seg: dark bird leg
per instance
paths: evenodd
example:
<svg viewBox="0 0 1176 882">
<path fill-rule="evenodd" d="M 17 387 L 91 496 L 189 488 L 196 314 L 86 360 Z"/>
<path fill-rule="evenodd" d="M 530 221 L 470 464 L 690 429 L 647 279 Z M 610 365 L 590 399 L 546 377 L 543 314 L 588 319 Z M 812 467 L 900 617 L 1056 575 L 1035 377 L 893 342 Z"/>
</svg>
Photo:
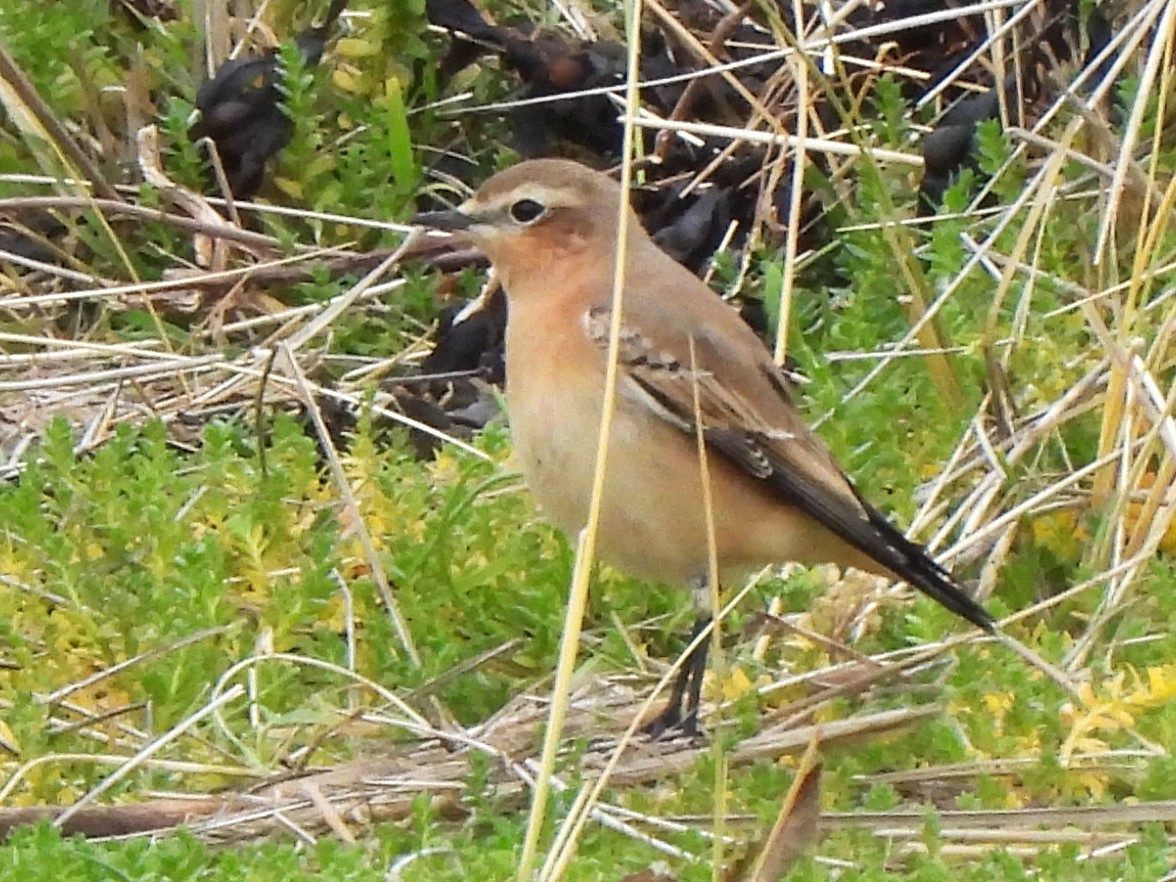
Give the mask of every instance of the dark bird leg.
<svg viewBox="0 0 1176 882">
<path fill-rule="evenodd" d="M 702 684 L 707 662 L 710 640 L 705 638 L 694 648 L 683 662 L 675 679 L 667 705 L 663 711 L 644 727 L 643 731 L 655 739 L 670 730 L 676 729 L 688 737 L 699 735 L 698 718 Z M 688 643 L 692 643 L 711 625 L 710 615 L 701 615 L 695 621 Z"/>
</svg>

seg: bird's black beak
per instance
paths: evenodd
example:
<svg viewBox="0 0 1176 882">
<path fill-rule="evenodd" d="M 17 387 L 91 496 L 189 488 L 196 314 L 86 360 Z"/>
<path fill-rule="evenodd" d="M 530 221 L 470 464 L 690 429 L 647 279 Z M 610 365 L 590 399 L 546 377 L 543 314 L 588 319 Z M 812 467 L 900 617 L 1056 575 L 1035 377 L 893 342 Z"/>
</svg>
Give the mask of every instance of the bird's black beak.
<svg viewBox="0 0 1176 882">
<path fill-rule="evenodd" d="M 462 231 L 467 229 L 475 223 L 475 219 L 457 209 L 451 210 L 418 213 L 409 219 L 411 224 L 442 231 Z"/>
</svg>

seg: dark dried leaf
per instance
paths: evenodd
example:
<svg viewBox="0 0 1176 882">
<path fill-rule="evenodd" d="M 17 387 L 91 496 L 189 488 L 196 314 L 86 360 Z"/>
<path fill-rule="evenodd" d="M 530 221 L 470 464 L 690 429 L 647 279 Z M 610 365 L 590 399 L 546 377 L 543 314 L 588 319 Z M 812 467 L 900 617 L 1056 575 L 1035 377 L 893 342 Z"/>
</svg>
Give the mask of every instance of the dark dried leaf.
<svg viewBox="0 0 1176 882">
<path fill-rule="evenodd" d="M 792 866 L 817 840 L 820 812 L 820 789 L 821 763 L 815 761 L 815 743 L 807 752 L 774 826 L 761 845 L 749 851 L 757 856 L 751 862 L 746 857 L 735 864 L 727 874 L 725 882 L 778 882 Z"/>
</svg>

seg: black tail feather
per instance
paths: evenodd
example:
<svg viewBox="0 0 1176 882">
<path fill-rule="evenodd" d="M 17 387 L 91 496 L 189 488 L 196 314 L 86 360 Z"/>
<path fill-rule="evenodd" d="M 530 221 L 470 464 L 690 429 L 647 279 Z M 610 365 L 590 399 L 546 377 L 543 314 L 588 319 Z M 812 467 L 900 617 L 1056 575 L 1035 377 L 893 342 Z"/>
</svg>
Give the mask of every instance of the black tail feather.
<svg viewBox="0 0 1176 882">
<path fill-rule="evenodd" d="M 859 548 L 916 588 L 945 607 L 983 630 L 990 632 L 995 631 L 995 619 L 986 609 L 968 595 L 952 578 L 949 572 L 929 556 L 924 547 L 908 539 L 880 512 L 862 500 L 870 522 L 892 554 L 879 554 L 877 546 Z"/>
</svg>

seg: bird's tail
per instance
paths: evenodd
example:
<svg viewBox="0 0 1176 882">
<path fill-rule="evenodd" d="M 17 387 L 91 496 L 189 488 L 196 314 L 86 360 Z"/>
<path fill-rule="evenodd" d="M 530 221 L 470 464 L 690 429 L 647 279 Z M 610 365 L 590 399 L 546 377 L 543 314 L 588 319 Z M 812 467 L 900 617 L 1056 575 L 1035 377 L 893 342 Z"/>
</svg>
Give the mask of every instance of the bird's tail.
<svg viewBox="0 0 1176 882">
<path fill-rule="evenodd" d="M 995 618 L 961 588 L 946 569 L 930 557 L 924 547 L 908 539 L 884 515 L 862 500 L 870 522 L 893 553 L 880 558 L 876 548 L 870 549 L 869 554 L 895 574 L 945 607 L 983 630 L 990 632 L 995 631 Z"/>
</svg>

